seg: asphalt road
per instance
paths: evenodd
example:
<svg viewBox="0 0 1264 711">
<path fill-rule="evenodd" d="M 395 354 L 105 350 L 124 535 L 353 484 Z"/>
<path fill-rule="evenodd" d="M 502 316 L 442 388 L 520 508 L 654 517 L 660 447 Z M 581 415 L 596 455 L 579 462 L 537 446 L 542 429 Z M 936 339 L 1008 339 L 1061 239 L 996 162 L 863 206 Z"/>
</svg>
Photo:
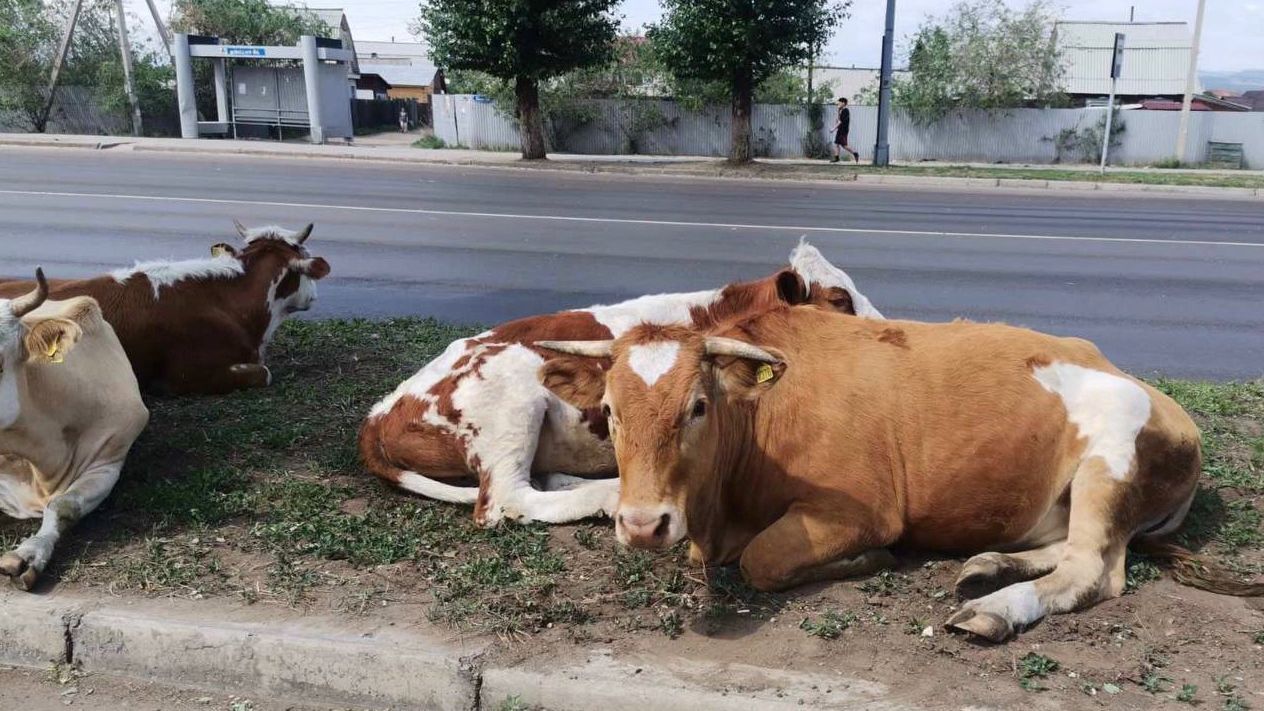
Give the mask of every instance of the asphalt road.
<svg viewBox="0 0 1264 711">
<path fill-rule="evenodd" d="M 660 291 L 692 290 L 769 273 L 804 234 L 849 273 L 887 316 L 939 321 L 959 316 L 1007 322 L 1094 340 L 1121 366 L 1139 373 L 1235 380 L 1264 376 L 1264 202 L 1104 194 L 936 191 L 857 186 L 694 180 L 328 161 L 0 148 L 0 275 L 27 275 L 39 263 L 54 277 L 88 276 L 141 259 L 197 257 L 208 253 L 210 243 L 232 239 L 231 218 L 250 224 L 316 222 L 311 248 L 331 262 L 334 274 L 323 283 L 314 317 L 424 315 L 478 324 Z"/>
</svg>

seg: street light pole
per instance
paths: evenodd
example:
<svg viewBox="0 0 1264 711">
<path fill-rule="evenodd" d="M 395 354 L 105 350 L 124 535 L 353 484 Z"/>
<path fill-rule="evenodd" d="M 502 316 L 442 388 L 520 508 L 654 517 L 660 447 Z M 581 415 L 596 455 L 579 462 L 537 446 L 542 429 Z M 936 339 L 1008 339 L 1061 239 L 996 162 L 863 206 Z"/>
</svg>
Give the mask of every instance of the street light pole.
<svg viewBox="0 0 1264 711">
<path fill-rule="evenodd" d="M 892 95 L 893 48 L 895 17 L 895 0 L 887 0 L 887 8 L 882 51 L 877 133 L 873 164 L 880 167 L 888 166 L 890 157 L 889 134 L 890 110 Z"/>
<path fill-rule="evenodd" d="M 1187 75 L 1186 89 L 1184 94 L 1181 112 L 1176 150 L 1176 158 L 1179 163 L 1184 163 L 1186 156 L 1189 124 L 1193 93 L 1196 85 L 1197 75 L 1197 69 L 1206 0 L 1199 0 L 1190 60 Z"/>
</svg>

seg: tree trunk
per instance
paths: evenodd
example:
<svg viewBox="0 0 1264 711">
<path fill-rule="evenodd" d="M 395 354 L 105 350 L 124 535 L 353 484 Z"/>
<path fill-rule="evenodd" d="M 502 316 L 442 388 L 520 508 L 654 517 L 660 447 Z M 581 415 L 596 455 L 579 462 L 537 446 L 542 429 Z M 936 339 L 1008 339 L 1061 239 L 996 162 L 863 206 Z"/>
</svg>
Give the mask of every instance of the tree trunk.
<svg viewBox="0 0 1264 711">
<path fill-rule="evenodd" d="M 734 80 L 733 89 L 731 133 L 730 163 L 738 164 L 749 163 L 753 160 L 751 119 L 753 99 L 753 80 L 749 71 L 739 72 Z"/>
<path fill-rule="evenodd" d="M 546 158 L 546 150 L 542 115 L 540 115 L 538 81 L 523 77 L 517 77 L 515 89 L 523 160 L 540 160 Z"/>
</svg>

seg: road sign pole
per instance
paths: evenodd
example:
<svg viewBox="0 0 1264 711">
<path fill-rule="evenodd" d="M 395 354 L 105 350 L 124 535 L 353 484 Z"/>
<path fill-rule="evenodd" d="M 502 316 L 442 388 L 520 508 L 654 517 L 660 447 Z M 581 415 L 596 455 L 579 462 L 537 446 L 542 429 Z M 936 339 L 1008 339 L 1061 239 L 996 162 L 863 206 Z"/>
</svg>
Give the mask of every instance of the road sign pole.
<svg viewBox="0 0 1264 711">
<path fill-rule="evenodd" d="M 1100 173 L 1105 174 L 1109 155 L 1110 139 L 1112 129 L 1116 90 L 1116 79 L 1112 78 L 1109 102 L 1106 111 L 1106 116 L 1101 156 Z"/>
<path fill-rule="evenodd" d="M 1115 33 L 1110 72 L 1111 85 L 1104 128 L 1103 143 L 1101 154 L 1100 171 L 1104 175 L 1107 166 L 1115 105 L 1117 81 L 1122 73 L 1123 56 L 1126 36 L 1122 33 Z"/>
</svg>

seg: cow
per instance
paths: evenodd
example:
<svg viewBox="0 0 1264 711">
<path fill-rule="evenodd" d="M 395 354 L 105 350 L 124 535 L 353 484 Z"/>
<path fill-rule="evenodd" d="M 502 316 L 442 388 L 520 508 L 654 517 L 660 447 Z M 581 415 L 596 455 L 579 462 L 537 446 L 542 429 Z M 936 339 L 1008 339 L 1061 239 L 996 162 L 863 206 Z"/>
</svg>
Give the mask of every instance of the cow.
<svg viewBox="0 0 1264 711">
<path fill-rule="evenodd" d="M 1121 594 L 1125 583 L 1125 551 L 1134 538 L 1177 563 L 1203 564 L 1193 554 L 1160 539 L 1178 529 L 1192 504 L 1201 470 L 1200 429 L 1173 399 L 1114 367 L 1092 343 L 998 324 L 875 321 L 804 307 L 776 307 L 741 323 L 709 332 L 676 326 L 638 325 L 612 341 L 536 343 L 539 348 L 610 361 L 602 403 L 612 434 L 622 491 L 615 516 L 617 540 L 638 548 L 661 549 L 689 537 L 691 559 L 708 564 L 737 563 L 752 587 L 766 591 L 863 574 L 894 564 L 890 546 L 975 555 L 965 562 L 955 586 L 965 604 L 945 622 L 948 628 L 1001 642 L 1047 615 L 1075 610 Z M 1201 587 L 1231 594 L 1264 594 L 1264 587 L 1206 576 Z"/>
<path fill-rule="evenodd" d="M 14 299 L 0 299 L 0 512 L 15 518 L 43 518 L 37 532 L 0 557 L 0 572 L 22 588 L 30 591 L 45 568 L 60 537 L 80 519 L 98 507 L 114 487 L 130 447 L 147 424 L 149 415 L 122 347 L 93 298 L 77 297 L 61 301 L 48 301 L 49 288 L 42 271 L 37 271 L 34 290 Z"/>
<path fill-rule="evenodd" d="M 310 309 L 316 297 L 315 281 L 327 276 L 331 268 L 323 258 L 310 256 L 305 244 L 314 227 L 310 224 L 296 232 L 273 226 L 249 229 L 234 221 L 242 242 L 240 248 L 221 243 L 212 247 L 211 257 L 191 260 L 142 262 L 92 279 L 51 281 L 51 297 L 58 300 L 82 296 L 94 297 L 122 343 L 143 390 L 179 394 L 217 394 L 269 385 L 272 375 L 266 364 L 266 349 L 279 326 L 292 314 Z M 29 282 L 0 282 L 0 297 L 11 296 L 30 290 Z"/>
<path fill-rule="evenodd" d="M 613 476 L 616 466 L 597 396 L 574 397 L 603 378 L 603 363 L 586 363 L 580 368 L 530 344 L 548 338 L 588 339 L 613 338 L 643 320 L 663 324 L 711 324 L 730 320 L 774 301 L 813 301 L 834 309 L 878 319 L 883 317 L 845 272 L 831 264 L 816 248 L 803 241 L 791 254 L 789 267 L 763 280 L 700 292 L 646 296 L 610 306 L 599 306 L 515 320 L 476 336 L 459 340 L 373 407 L 361 429 L 358 446 L 366 470 L 404 491 L 447 502 L 473 504 L 476 524 L 491 527 L 505 519 L 563 523 L 611 512 L 617 499 L 618 479 L 589 480 L 582 477 Z M 457 486 L 439 480 L 478 477 L 478 487 Z M 539 475 L 542 491 L 533 488 L 532 473 Z M 542 366 L 546 370 L 543 386 L 536 376 Z M 546 374 L 555 365 L 562 377 Z"/>
</svg>

